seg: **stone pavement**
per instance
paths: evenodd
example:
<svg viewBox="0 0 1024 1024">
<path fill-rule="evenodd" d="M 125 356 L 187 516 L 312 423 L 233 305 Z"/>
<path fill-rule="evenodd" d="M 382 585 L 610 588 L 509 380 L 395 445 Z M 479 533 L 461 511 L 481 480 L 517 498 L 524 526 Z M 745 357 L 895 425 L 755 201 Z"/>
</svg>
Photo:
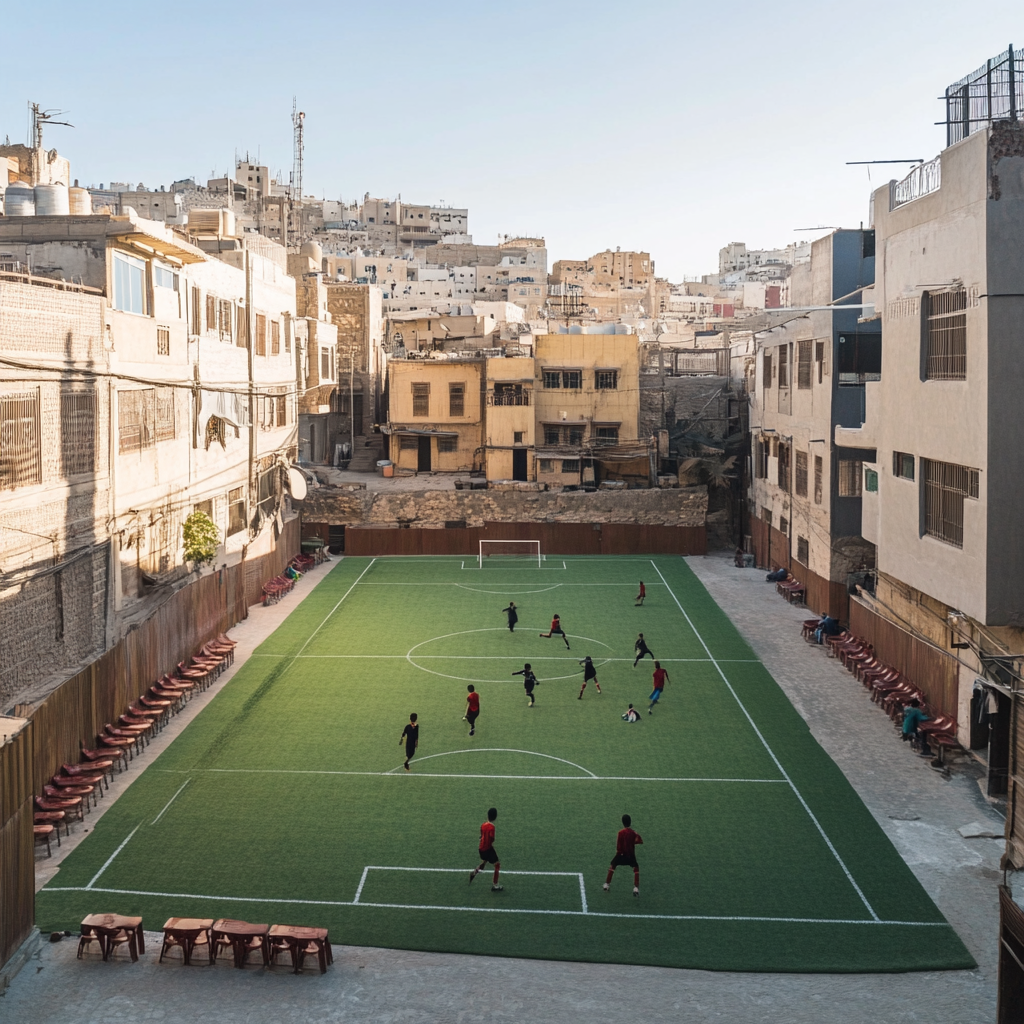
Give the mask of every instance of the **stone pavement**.
<svg viewBox="0 0 1024 1024">
<path fill-rule="evenodd" d="M 304 1024 L 308 1022 L 472 1024 L 477 1021 L 543 1024 L 620 1024 L 624 1021 L 748 1024 L 903 1024 L 909 1022 L 988 1024 L 995 1016 L 998 862 L 1003 842 L 989 839 L 964 840 L 955 829 L 975 821 L 1001 831 L 1002 819 L 983 797 L 976 782 L 982 773 L 969 762 L 960 762 L 945 779 L 896 739 L 890 722 L 839 664 L 800 640 L 799 625 L 809 614 L 784 602 L 756 569 L 736 570 L 729 555 L 688 558 L 688 563 L 739 627 L 809 724 L 813 734 L 839 765 L 980 965 L 975 971 L 880 975 L 779 975 L 727 973 L 476 957 L 339 946 L 328 974 L 291 975 L 286 969 L 182 968 L 177 961 L 157 966 L 160 935 L 147 933 L 147 952 L 138 964 L 75 959 L 76 940 L 43 944 L 0 999 L 0 1022 L 41 1024 L 64 1012 L 81 1024 L 158 1020 L 163 1024 Z M 314 577 L 272 609 L 257 609 L 231 634 L 241 642 L 235 664 L 307 593 Z"/>
</svg>

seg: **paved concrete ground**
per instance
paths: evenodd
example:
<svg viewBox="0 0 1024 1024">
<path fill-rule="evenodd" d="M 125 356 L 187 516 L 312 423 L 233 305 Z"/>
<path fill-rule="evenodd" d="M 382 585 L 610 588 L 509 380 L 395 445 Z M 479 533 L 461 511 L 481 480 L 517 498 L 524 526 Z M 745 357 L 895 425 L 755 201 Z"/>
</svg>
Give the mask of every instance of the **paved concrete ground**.
<svg viewBox="0 0 1024 1024">
<path fill-rule="evenodd" d="M 836 761 L 980 964 L 977 970 L 893 975 L 778 975 L 725 973 L 460 956 L 338 946 L 329 974 L 293 976 L 284 969 L 182 968 L 177 962 L 158 965 L 159 934 L 147 933 L 147 952 L 138 964 L 75 959 L 75 939 L 43 946 L 0 999 L 0 1021 L 41 1024 L 64 1012 L 81 1024 L 152 1020 L 167 1024 L 238 1024 L 330 1022 L 393 1024 L 424 1021 L 457 1024 L 485 1021 L 565 1024 L 723 1022 L 730 1024 L 903 1024 L 907 1022 L 986 1024 L 994 1020 L 999 840 L 962 838 L 955 829 L 976 820 L 1001 832 L 1002 819 L 980 794 L 977 769 L 965 762 L 944 779 L 896 739 L 888 719 L 841 666 L 800 640 L 799 624 L 808 614 L 785 603 L 757 570 L 736 570 L 728 557 L 688 558 L 689 564 L 733 619 L 806 719 L 817 739 Z M 257 610 L 231 634 L 240 641 L 235 666 L 323 575 L 327 565 L 276 607 Z M 192 715 L 214 690 L 193 702 Z M 158 742 L 170 741 L 172 728 Z"/>
</svg>

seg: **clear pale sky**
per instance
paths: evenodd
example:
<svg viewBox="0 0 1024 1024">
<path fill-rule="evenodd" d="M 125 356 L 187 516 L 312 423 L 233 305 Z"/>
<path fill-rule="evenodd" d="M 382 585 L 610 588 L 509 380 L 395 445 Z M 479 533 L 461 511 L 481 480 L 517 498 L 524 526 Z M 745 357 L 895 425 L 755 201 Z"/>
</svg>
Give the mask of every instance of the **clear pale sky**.
<svg viewBox="0 0 1024 1024">
<path fill-rule="evenodd" d="M 854 226 L 866 218 L 870 188 L 909 169 L 846 167 L 846 160 L 933 157 L 944 145 L 942 90 L 1013 43 L 1024 48 L 1024 3 L 997 0 L 976 8 L 946 0 L 866 0 L 860 3 L 740 0 L 731 4 L 554 0 L 474 5 L 415 2 L 197 3 L 22 4 L 7 11 L 0 34 L 0 137 L 25 142 L 28 100 L 67 111 L 74 128 L 51 127 L 44 140 L 67 156 L 82 185 L 124 180 L 152 187 L 183 177 L 221 175 L 246 151 L 287 176 L 292 163 L 291 110 L 293 94 L 306 114 L 305 191 L 331 199 L 372 195 L 468 207 L 475 242 L 492 244 L 500 233 L 544 234 L 551 259 L 582 258 L 610 246 L 651 251 L 659 275 L 674 279 L 717 270 L 717 249 L 735 239 L 760 249 L 815 235 L 793 230 L 821 225 Z"/>
</svg>

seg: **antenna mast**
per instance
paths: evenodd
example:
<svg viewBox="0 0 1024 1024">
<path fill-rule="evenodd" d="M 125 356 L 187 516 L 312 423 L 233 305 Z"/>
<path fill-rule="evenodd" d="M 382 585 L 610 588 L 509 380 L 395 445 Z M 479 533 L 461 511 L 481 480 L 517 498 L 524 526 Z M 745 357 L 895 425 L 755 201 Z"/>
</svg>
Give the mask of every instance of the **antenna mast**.
<svg viewBox="0 0 1024 1024">
<path fill-rule="evenodd" d="M 302 189 L 304 138 L 304 112 L 298 111 L 296 97 L 293 96 L 293 109 L 292 113 L 293 133 L 292 207 L 297 206 L 301 209 L 303 194 Z M 302 230 L 300 212 L 298 228 L 300 239 Z"/>
</svg>

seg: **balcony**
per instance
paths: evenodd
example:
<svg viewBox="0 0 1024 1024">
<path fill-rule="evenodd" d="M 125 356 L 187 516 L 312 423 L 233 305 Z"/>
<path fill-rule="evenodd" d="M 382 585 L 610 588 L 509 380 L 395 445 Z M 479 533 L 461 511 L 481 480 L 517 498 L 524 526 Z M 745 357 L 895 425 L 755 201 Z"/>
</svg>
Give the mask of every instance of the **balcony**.
<svg viewBox="0 0 1024 1024">
<path fill-rule="evenodd" d="M 496 391 L 487 391 L 487 405 L 491 406 L 522 407 L 527 407 L 531 405 L 531 390 L 517 390 L 510 388 Z"/>
</svg>

